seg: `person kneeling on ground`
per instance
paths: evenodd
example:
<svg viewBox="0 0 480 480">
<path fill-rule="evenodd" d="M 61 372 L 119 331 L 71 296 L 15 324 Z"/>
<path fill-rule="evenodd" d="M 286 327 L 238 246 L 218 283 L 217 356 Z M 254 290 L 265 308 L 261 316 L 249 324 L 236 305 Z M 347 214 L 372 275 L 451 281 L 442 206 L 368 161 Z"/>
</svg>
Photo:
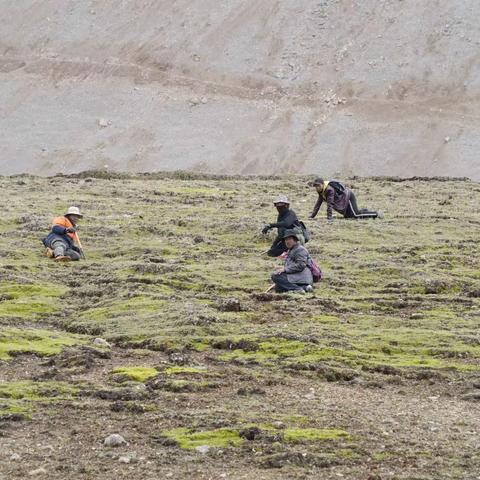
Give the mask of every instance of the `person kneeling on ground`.
<svg viewBox="0 0 480 480">
<path fill-rule="evenodd" d="M 297 234 L 294 230 L 286 230 L 283 237 L 288 253 L 283 267 L 272 274 L 271 278 L 275 285 L 275 289 L 277 293 L 281 293 L 291 291 L 301 293 L 313 291 L 313 277 L 310 269 L 308 265 L 310 257 L 306 248 L 300 244 Z"/>
<path fill-rule="evenodd" d="M 283 239 L 286 230 L 296 228 L 301 229 L 299 221 L 295 212 L 290 209 L 290 204 L 288 199 L 285 195 L 281 195 L 273 202 L 278 212 L 277 222 L 268 224 L 263 228 L 262 233 L 265 234 L 272 228 L 277 228 L 277 235 L 272 244 L 271 248 L 267 251 L 267 255 L 271 257 L 277 257 L 287 250 L 287 248 Z"/>
<path fill-rule="evenodd" d="M 74 243 L 77 239 L 77 223 L 83 216 L 80 212 L 79 208 L 71 206 L 64 216 L 54 218 L 52 225 L 51 232 L 42 240 L 47 250 L 47 256 L 55 259 L 55 261 L 63 261 L 80 260 L 81 256 L 79 247 Z"/>
<path fill-rule="evenodd" d="M 311 219 L 315 218 L 323 202 L 327 201 L 327 220 L 333 220 L 332 209 L 341 214 L 346 218 L 364 219 L 369 218 L 383 218 L 383 212 L 371 211 L 364 209 L 359 209 L 357 203 L 356 198 L 352 190 L 337 181 L 326 181 L 322 178 L 318 178 L 314 180 L 313 184 L 318 194 L 318 199 L 310 216 Z"/>
</svg>

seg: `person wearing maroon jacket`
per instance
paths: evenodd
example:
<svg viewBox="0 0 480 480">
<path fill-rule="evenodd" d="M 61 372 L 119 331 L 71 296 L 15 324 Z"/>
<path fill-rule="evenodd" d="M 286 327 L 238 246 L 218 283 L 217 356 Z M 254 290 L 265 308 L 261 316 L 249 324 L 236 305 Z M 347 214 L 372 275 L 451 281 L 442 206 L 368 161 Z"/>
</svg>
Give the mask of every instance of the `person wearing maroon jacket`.
<svg viewBox="0 0 480 480">
<path fill-rule="evenodd" d="M 346 218 L 362 219 L 373 218 L 383 218 L 383 212 L 379 211 L 371 211 L 367 209 L 359 209 L 357 203 L 356 198 L 352 190 L 337 181 L 326 181 L 322 178 L 316 178 L 313 183 L 318 195 L 318 199 L 310 216 L 311 219 L 315 218 L 323 202 L 327 202 L 327 220 L 333 220 L 333 210 L 341 214 Z"/>
</svg>

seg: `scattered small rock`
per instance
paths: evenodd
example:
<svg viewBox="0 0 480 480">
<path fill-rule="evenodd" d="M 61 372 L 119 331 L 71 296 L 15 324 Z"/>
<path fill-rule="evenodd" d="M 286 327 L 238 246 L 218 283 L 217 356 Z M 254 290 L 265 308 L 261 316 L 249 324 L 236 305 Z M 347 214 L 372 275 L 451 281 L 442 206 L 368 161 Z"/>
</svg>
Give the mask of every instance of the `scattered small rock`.
<svg viewBox="0 0 480 480">
<path fill-rule="evenodd" d="M 200 445 L 195 448 L 196 451 L 200 453 L 205 454 L 209 452 L 210 448 L 208 445 Z"/>
<path fill-rule="evenodd" d="M 21 459 L 20 455 L 16 453 L 15 453 L 10 456 L 10 461 L 17 461 Z"/>
<path fill-rule="evenodd" d="M 128 456 L 120 456 L 118 460 L 120 463 L 124 463 L 127 464 L 131 463 L 131 458 Z"/>
<path fill-rule="evenodd" d="M 327 468 L 340 463 L 337 457 L 330 454 L 320 454 L 316 455 L 308 453 L 294 452 L 289 452 L 287 453 L 280 453 L 264 457 L 263 462 L 264 467 L 269 468 L 281 468 L 288 465 L 303 466 L 301 467 L 310 466 L 314 466 L 320 468 Z"/>
<path fill-rule="evenodd" d="M 193 238 L 193 243 L 196 244 L 202 243 L 206 241 L 205 240 L 202 236 L 198 235 Z"/>
<path fill-rule="evenodd" d="M 471 392 L 466 394 L 461 397 L 464 401 L 476 402 L 480 402 L 480 393 L 478 392 Z"/>
<path fill-rule="evenodd" d="M 260 428 L 254 427 L 249 427 L 251 428 L 244 429 L 239 432 L 240 437 L 247 439 L 245 440 L 253 441 L 261 432 Z"/>
<path fill-rule="evenodd" d="M 239 300 L 235 298 L 229 298 L 222 301 L 217 305 L 217 309 L 221 311 L 228 312 L 239 312 L 242 310 L 241 305 Z"/>
<path fill-rule="evenodd" d="M 242 387 L 237 390 L 237 395 L 243 396 L 256 395 L 266 395 L 266 391 L 263 389 L 255 387 Z"/>
<path fill-rule="evenodd" d="M 45 468 L 41 467 L 34 470 L 29 471 L 29 476 L 35 476 L 47 474 L 47 470 Z"/>
<path fill-rule="evenodd" d="M 439 294 L 445 292 L 451 286 L 446 281 L 430 279 L 426 279 L 424 283 L 425 293 L 428 294 Z"/>
<path fill-rule="evenodd" d="M 111 124 L 104 118 L 100 118 L 97 123 L 101 128 L 105 128 L 109 126 Z"/>
<path fill-rule="evenodd" d="M 182 353 L 178 352 L 173 352 L 169 354 L 169 361 L 177 365 L 184 365 L 188 363 L 189 363 L 189 357 L 186 355 Z"/>
<path fill-rule="evenodd" d="M 103 400 L 122 401 L 139 401 L 145 399 L 148 395 L 145 386 L 142 384 L 137 386 L 142 388 L 118 388 L 107 390 L 96 390 L 88 394 Z"/>
<path fill-rule="evenodd" d="M 123 437 L 121 435 L 117 434 L 112 434 L 107 437 L 106 437 L 104 441 L 104 445 L 108 447 L 116 447 L 124 445 L 128 444 L 127 443 Z"/>
<path fill-rule="evenodd" d="M 304 396 L 304 398 L 308 400 L 314 400 L 315 398 L 315 394 L 313 393 L 309 393 Z"/>
<path fill-rule="evenodd" d="M 93 340 L 93 344 L 97 346 L 103 346 L 101 347 L 111 348 L 111 344 L 106 341 L 105 339 L 101 338 L 98 337 Z"/>
<path fill-rule="evenodd" d="M 480 289 L 473 289 L 467 292 L 467 296 L 473 298 L 480 298 Z"/>
</svg>

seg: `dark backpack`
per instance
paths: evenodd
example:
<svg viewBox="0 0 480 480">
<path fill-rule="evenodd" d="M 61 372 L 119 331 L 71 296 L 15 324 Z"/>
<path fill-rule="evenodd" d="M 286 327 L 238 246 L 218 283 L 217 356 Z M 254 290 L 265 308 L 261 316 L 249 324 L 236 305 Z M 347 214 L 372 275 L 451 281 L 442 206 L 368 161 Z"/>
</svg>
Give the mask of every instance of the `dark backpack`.
<svg viewBox="0 0 480 480">
<path fill-rule="evenodd" d="M 306 243 L 310 240 L 311 236 L 311 234 L 309 230 L 304 223 L 305 222 L 300 221 L 299 224 L 303 234 L 305 243 Z"/>
<path fill-rule="evenodd" d="M 331 186 L 334 190 L 336 195 L 340 195 L 344 193 L 346 189 L 346 188 L 341 182 L 334 180 L 332 180 L 328 182 L 328 186 Z"/>
</svg>

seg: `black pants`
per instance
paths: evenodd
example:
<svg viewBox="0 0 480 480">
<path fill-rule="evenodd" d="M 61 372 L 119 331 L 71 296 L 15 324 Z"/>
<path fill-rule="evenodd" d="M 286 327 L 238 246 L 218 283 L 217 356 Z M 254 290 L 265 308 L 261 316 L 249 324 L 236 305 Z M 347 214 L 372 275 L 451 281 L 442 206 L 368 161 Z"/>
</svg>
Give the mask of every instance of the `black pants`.
<svg viewBox="0 0 480 480">
<path fill-rule="evenodd" d="M 290 291 L 303 291 L 306 285 L 294 284 L 288 281 L 288 277 L 286 273 L 282 272 L 283 273 L 276 273 L 272 274 L 271 278 L 275 285 L 275 291 L 278 293 L 282 293 Z"/>
<path fill-rule="evenodd" d="M 353 192 L 351 194 L 349 204 L 345 212 L 344 217 L 347 218 L 357 218 L 362 219 L 373 218 L 377 218 L 379 214 L 375 211 L 370 211 L 366 209 L 359 209 L 357 203 L 356 198 Z"/>
<path fill-rule="evenodd" d="M 277 239 L 276 241 L 274 241 L 270 249 L 268 250 L 267 255 L 271 257 L 277 257 L 281 255 L 283 253 L 288 250 L 283 240 L 278 241 Z"/>
</svg>

